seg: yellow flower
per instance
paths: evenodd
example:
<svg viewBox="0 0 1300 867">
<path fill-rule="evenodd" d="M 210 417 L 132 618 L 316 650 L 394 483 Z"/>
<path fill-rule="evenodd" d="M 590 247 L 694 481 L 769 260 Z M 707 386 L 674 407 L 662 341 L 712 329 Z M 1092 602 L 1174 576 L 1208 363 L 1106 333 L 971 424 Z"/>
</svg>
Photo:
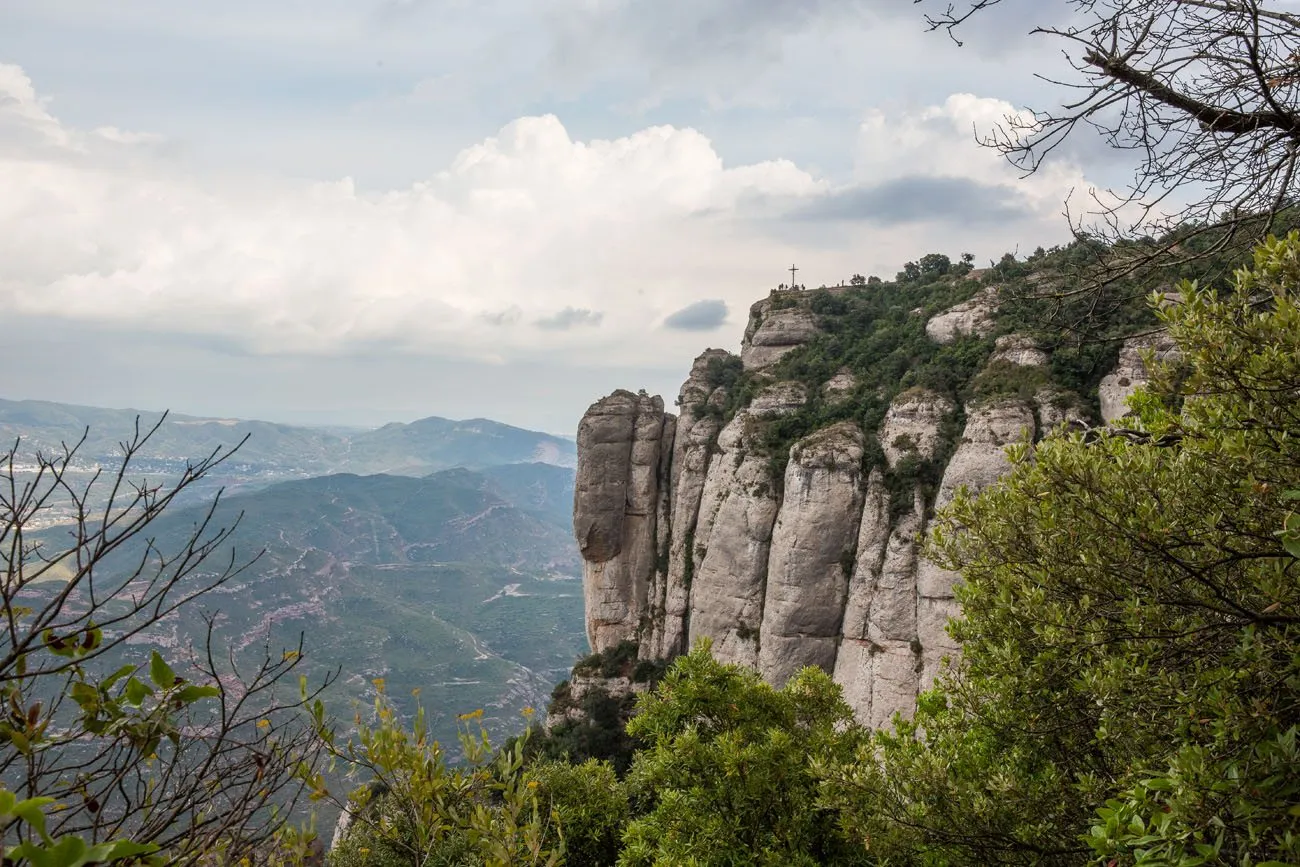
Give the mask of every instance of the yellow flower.
<svg viewBox="0 0 1300 867">
<path fill-rule="evenodd" d="M 378 692 L 383 693 L 385 688 L 385 678 L 376 678 L 372 680 L 372 682 Z"/>
<path fill-rule="evenodd" d="M 264 729 L 270 727 L 270 721 L 264 718 L 258 721 L 256 725 L 258 729 Z"/>
<path fill-rule="evenodd" d="M 525 718 L 529 718 L 535 714 L 535 709 L 531 706 L 527 706 L 523 709 L 522 713 Z"/>
</svg>

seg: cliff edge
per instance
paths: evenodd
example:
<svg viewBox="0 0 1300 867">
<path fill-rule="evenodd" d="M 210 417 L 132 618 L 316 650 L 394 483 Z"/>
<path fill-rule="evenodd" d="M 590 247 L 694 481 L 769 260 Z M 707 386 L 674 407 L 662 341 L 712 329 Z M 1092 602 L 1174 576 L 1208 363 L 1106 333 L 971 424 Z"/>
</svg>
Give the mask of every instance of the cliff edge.
<svg viewBox="0 0 1300 867">
<path fill-rule="evenodd" d="M 1015 317 L 1001 315 L 998 285 L 952 276 L 923 285 L 883 284 L 773 294 L 753 305 L 739 355 L 713 348 L 697 357 L 677 399 L 678 415 L 666 412 L 662 398 L 619 390 L 591 405 L 578 427 L 574 527 L 584 560 L 587 627 L 593 650 L 603 652 L 634 641 L 643 660 L 669 660 L 707 636 L 718 659 L 755 667 L 777 686 L 808 664 L 831 672 L 862 722 L 878 727 L 913 710 L 917 696 L 959 650 L 945 628 L 960 611 L 953 594 L 957 576 L 926 559 L 923 542 L 934 513 L 961 487 L 979 491 L 1008 471 L 1007 444 L 1035 440 L 1068 421 L 1112 420 L 1124 412 L 1123 401 L 1146 377 L 1142 350 L 1168 351 L 1157 338 L 1138 338 L 1116 344 L 1104 366 L 1078 374 L 1078 364 L 1016 329 Z"/>
</svg>

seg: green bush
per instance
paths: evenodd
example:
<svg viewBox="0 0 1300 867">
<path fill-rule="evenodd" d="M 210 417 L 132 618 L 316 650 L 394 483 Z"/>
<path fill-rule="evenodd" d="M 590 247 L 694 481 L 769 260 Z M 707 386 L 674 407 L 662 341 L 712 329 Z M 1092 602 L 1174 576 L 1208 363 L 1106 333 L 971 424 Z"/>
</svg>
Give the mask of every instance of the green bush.
<svg viewBox="0 0 1300 867">
<path fill-rule="evenodd" d="M 626 780 L 634 815 L 625 831 L 620 866 L 691 864 L 701 867 L 740 867 L 744 865 L 853 865 L 870 863 L 859 841 L 841 833 L 835 813 L 818 806 L 819 779 L 814 770 L 815 760 L 845 754 L 854 726 L 851 713 L 830 677 L 818 669 L 807 668 L 779 691 L 762 682 L 755 671 L 714 661 L 707 640 L 676 661 L 660 687 L 640 701 L 638 714 L 629 725 L 629 732 L 644 744 Z"/>
<path fill-rule="evenodd" d="M 607 762 L 590 759 L 579 765 L 559 761 L 545 761 L 534 764 L 527 771 L 528 779 L 538 784 L 537 793 L 544 807 L 558 818 L 556 844 L 562 835 L 563 863 L 569 867 L 606 867 L 615 863 L 618 857 L 622 833 L 628 820 L 629 808 L 627 795 L 612 765 Z"/>
<path fill-rule="evenodd" d="M 1153 387 L 1134 396 L 1130 432 L 1054 438 L 1012 450 L 1013 472 L 977 497 L 960 494 L 943 517 L 932 553 L 942 565 L 961 571 L 963 618 L 949 628 L 963 643 L 962 661 L 919 704 L 916 715 L 859 747 L 853 759 L 828 769 L 823 802 L 885 862 L 960 865 L 1276 865 L 1300 863 L 1300 748 L 1300 565 L 1295 508 L 1300 471 L 1300 234 L 1262 247 L 1253 268 L 1238 272 L 1230 291 L 1182 283 L 1183 302 L 1157 313 L 1183 354 L 1186 373 L 1160 369 Z"/>
</svg>

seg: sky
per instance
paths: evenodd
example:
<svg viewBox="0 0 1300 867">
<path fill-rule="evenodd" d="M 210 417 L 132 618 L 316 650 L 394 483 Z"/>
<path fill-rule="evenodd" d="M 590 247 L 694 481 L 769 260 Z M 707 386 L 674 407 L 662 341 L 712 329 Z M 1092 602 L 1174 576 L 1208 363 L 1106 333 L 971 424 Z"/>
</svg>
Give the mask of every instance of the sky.
<svg viewBox="0 0 1300 867">
<path fill-rule="evenodd" d="M 1053 7 L 1034 0 L 1008 0 L 969 23 L 961 45 L 925 29 L 922 14 L 935 0 L 550 0 L 226 0 L 218 4 L 153 0 L 3 0 L 0 16 L 0 322 L 7 345 L 0 396 L 302 423 L 373 425 L 430 416 L 485 418 L 570 435 L 587 405 L 616 388 L 645 389 L 672 402 L 694 356 L 710 346 L 738 350 L 749 307 L 799 267 L 798 280 L 811 288 L 859 274 L 889 276 L 927 252 L 974 253 L 978 263 L 1068 240 L 1062 202 L 1092 185 L 1122 183 L 1128 167 L 1098 141 L 1080 135 L 1028 179 L 975 139 L 1009 114 L 1057 105 L 1064 94 L 1034 75 L 1061 71 L 1060 47 L 1027 34 Z"/>
</svg>

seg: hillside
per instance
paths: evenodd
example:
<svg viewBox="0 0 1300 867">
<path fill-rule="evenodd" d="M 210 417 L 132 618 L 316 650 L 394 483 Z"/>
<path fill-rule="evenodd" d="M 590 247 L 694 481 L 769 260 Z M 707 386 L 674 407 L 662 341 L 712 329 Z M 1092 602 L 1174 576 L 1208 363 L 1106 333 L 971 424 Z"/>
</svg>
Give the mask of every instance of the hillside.
<svg viewBox="0 0 1300 867">
<path fill-rule="evenodd" d="M 583 649 L 578 558 L 565 526 L 572 470 L 540 464 L 476 471 L 455 468 L 422 478 L 341 474 L 283 483 L 221 501 L 214 526 L 226 526 L 243 513 L 233 544 L 236 561 L 264 553 L 248 571 L 139 636 L 132 644 L 142 657 L 148 647 L 168 648 L 170 657 L 203 634 L 202 614 L 216 614 L 218 640 L 241 654 L 256 654 L 262 646 L 293 647 L 304 632 L 308 679 L 315 683 L 337 669 L 344 678 L 325 698 L 338 719 L 351 720 L 357 700 L 367 704 L 380 677 L 402 708 L 410 709 L 412 690 L 419 690 L 437 736 L 452 737 L 455 714 L 483 708 L 487 725 L 495 732 L 516 731 L 523 706 L 538 705 Z M 165 514 L 149 530 L 159 551 L 178 550 L 205 509 L 192 507 Z M 129 562 L 139 552 L 133 547 L 109 565 Z"/>
<path fill-rule="evenodd" d="M 138 476 L 165 484 L 182 472 L 187 462 L 210 454 L 217 448 L 226 450 L 248 437 L 235 456 L 219 466 L 189 492 L 189 503 L 207 499 L 223 488 L 230 492 L 254 490 L 279 481 L 338 473 L 421 476 L 452 467 L 486 468 L 500 465 L 537 462 L 570 467 L 574 464 L 574 444 L 571 440 L 483 419 L 460 421 L 431 417 L 407 424 L 393 423 L 372 431 L 306 427 L 236 419 L 219 419 L 170 414 L 131 463 Z M 157 423 L 162 412 L 88 407 L 40 401 L 0 400 L 0 440 L 8 447 L 19 439 L 18 470 L 29 464 L 34 453 L 59 454 L 85 437 L 70 471 L 73 478 L 87 479 L 98 470 L 114 471 L 120 465 L 122 440 L 131 438 L 138 421 L 143 431 Z M 50 524 L 67 518 L 66 513 L 52 512 L 43 519 Z"/>
</svg>

